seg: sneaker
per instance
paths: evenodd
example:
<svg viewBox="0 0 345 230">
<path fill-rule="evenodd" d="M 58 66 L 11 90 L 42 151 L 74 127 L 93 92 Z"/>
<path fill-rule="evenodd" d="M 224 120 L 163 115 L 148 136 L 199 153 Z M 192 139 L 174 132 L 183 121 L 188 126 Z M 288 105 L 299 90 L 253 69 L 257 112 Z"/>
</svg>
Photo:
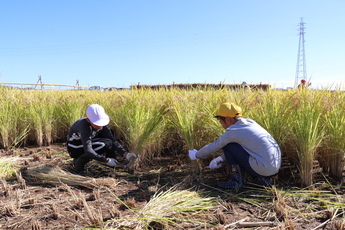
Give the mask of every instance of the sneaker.
<svg viewBox="0 0 345 230">
<path fill-rule="evenodd" d="M 85 163 L 81 162 L 79 158 L 74 158 L 73 160 L 74 172 L 77 174 L 81 175 L 85 175 L 84 169 L 85 167 Z"/>
<path fill-rule="evenodd" d="M 256 187 L 257 188 L 262 187 L 260 188 L 265 187 L 272 187 L 274 185 L 274 181 L 272 177 L 265 177 L 261 176 L 263 177 L 257 177 L 255 181 L 249 185 L 252 187 Z"/>
<path fill-rule="evenodd" d="M 217 183 L 217 186 L 221 188 L 228 189 L 238 189 L 242 187 L 243 185 L 243 181 L 241 177 L 237 177 L 235 176 L 226 182 L 221 182 Z"/>
</svg>

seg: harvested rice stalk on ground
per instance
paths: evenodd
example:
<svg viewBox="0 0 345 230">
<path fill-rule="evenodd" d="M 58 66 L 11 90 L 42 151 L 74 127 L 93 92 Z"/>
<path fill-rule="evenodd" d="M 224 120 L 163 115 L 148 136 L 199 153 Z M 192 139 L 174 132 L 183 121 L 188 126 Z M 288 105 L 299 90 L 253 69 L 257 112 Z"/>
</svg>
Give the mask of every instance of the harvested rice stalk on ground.
<svg viewBox="0 0 345 230">
<path fill-rule="evenodd" d="M 209 198 L 201 197 L 197 192 L 186 190 L 177 190 L 177 185 L 165 191 L 158 192 L 152 196 L 149 202 L 141 209 L 137 209 L 130 207 L 129 208 L 133 210 L 133 217 L 120 219 L 113 222 L 113 227 L 131 227 L 137 229 L 150 229 L 159 226 L 160 229 L 168 229 L 172 227 L 186 227 L 185 225 L 192 226 L 210 226 L 218 221 L 213 213 L 216 209 L 218 205 L 213 198 Z"/>
<path fill-rule="evenodd" d="M 94 188 L 102 185 L 107 187 L 111 187 L 116 186 L 116 181 L 112 178 L 90 178 L 70 173 L 65 171 L 58 167 L 44 166 L 40 166 L 23 171 L 23 177 L 28 181 L 44 183 L 55 184 L 59 184 L 63 183 L 72 186 L 80 186 L 88 188 Z"/>
</svg>

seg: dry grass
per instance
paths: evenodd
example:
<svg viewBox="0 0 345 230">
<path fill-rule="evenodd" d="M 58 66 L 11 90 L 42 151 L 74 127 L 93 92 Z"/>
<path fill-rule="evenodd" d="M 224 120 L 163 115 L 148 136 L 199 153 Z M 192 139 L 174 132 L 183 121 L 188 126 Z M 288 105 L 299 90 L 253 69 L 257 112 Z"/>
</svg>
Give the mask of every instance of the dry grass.
<svg viewBox="0 0 345 230">
<path fill-rule="evenodd" d="M 18 171 L 15 166 L 16 164 L 16 160 L 20 158 L 12 157 L 10 158 L 1 158 L 0 161 L 0 179 L 9 178 L 15 175 L 16 172 Z"/>
<path fill-rule="evenodd" d="M 309 229 L 315 228 L 317 225 L 331 227 L 338 230 L 342 229 L 344 224 L 342 221 L 344 205 L 344 199 L 342 195 L 333 195 L 337 193 L 324 192 L 324 187 L 315 184 L 316 191 L 304 190 L 282 190 L 275 188 L 255 192 L 251 191 L 236 194 L 231 191 L 221 189 L 215 194 L 211 195 L 210 191 L 215 192 L 215 188 L 209 189 L 208 196 L 186 189 L 194 183 L 188 185 L 182 183 L 168 190 L 161 189 L 152 191 L 150 188 L 154 186 L 162 186 L 162 184 L 153 184 L 150 177 L 140 178 L 140 182 L 129 180 L 109 186 L 100 185 L 89 190 L 73 183 L 63 183 L 61 177 L 55 170 L 62 170 L 57 167 L 51 167 L 44 177 L 39 175 L 45 166 L 28 168 L 33 171 L 28 175 L 24 170 L 22 179 L 19 172 L 17 180 L 2 181 L 0 185 L 0 195 L 6 202 L 4 206 L 0 207 L 1 215 L 11 221 L 6 223 L 0 222 L 2 226 L 10 229 L 37 228 L 45 229 L 48 222 L 50 227 L 57 223 L 63 230 L 66 225 L 71 229 L 91 228 L 96 229 L 211 229 L 237 229 L 240 224 L 269 224 L 275 221 L 279 224 L 273 229 L 298 229 L 305 225 L 300 222 L 308 223 Z M 39 174 L 37 178 L 27 179 L 32 174 Z M 141 191 L 145 195 L 145 199 L 139 200 Z M 243 211 L 248 209 L 247 218 L 244 219 Z M 185 175 L 188 175 L 189 169 L 185 168 Z M 64 182 L 68 181 L 64 171 Z M 106 182 L 102 182 L 95 179 L 100 184 L 107 184 Z M 24 178 L 26 187 L 21 185 Z M 241 206 L 243 202 L 250 204 L 245 206 Z M 83 177 L 86 182 L 91 178 Z M 164 173 L 157 173 L 158 178 Z M 108 181 L 108 177 L 104 176 L 105 181 Z M 130 183 L 132 188 L 127 189 Z M 116 180 L 110 178 L 115 184 Z M 126 185 L 125 189 L 120 185 Z"/>
<path fill-rule="evenodd" d="M 11 197 L 13 194 L 12 186 L 8 184 L 6 180 L 2 180 L 3 191 L 2 192 L 3 196 L 7 197 Z"/>
<path fill-rule="evenodd" d="M 66 184 L 72 186 L 79 186 L 92 189 L 100 186 L 112 187 L 116 186 L 116 180 L 112 178 L 99 178 L 101 179 L 90 178 L 70 173 L 63 170 L 58 167 L 45 166 L 37 167 L 25 170 L 23 173 L 24 176 L 27 181 L 43 183 L 54 184 Z"/>
<path fill-rule="evenodd" d="M 85 197 L 82 198 L 83 206 L 86 212 L 89 219 L 89 225 L 96 227 L 102 227 L 103 225 L 103 221 L 102 212 L 100 208 L 98 209 L 94 209 L 87 204 Z"/>
</svg>

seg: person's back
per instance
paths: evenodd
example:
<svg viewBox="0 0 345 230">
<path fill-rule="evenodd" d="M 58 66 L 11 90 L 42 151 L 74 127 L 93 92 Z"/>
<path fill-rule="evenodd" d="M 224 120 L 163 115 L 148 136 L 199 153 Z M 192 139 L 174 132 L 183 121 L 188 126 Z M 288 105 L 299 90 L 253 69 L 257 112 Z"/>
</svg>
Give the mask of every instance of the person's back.
<svg viewBox="0 0 345 230">
<path fill-rule="evenodd" d="M 225 132 L 218 137 L 215 141 L 203 147 L 199 151 L 195 150 L 189 150 L 189 156 L 191 160 L 200 159 L 204 159 L 213 153 L 222 149 L 224 153 L 211 161 L 209 166 L 211 170 L 221 167 L 223 161 L 227 162 L 230 168 L 231 175 L 229 181 L 222 183 L 218 183 L 218 186 L 224 188 L 234 188 L 243 186 L 243 170 L 247 171 L 257 179 L 257 184 L 262 184 L 273 185 L 272 176 L 278 172 L 281 165 L 281 154 L 279 146 L 272 136 L 262 127 L 253 120 L 248 118 L 242 118 L 242 111 L 240 107 L 232 103 L 223 103 L 219 107 L 215 117 L 219 120 Z"/>
</svg>

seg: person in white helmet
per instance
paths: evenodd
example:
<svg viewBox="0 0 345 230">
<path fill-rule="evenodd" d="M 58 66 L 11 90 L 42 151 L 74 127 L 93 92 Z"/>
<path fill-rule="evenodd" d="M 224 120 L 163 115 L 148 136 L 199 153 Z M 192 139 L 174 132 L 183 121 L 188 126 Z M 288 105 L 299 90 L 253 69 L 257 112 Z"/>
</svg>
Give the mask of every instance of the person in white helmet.
<svg viewBox="0 0 345 230">
<path fill-rule="evenodd" d="M 244 185 L 243 174 L 245 170 L 251 174 L 255 179 L 254 184 L 262 186 L 269 186 L 273 185 L 273 175 L 277 174 L 281 165 L 281 152 L 277 143 L 271 135 L 266 130 L 253 120 L 248 118 L 242 118 L 242 109 L 236 104 L 227 102 L 220 105 L 215 116 L 220 122 L 225 131 L 213 142 L 205 146 L 199 150 L 189 150 L 189 156 L 191 160 L 201 159 L 205 159 L 213 153 L 223 149 L 223 154 L 217 157 L 210 162 L 209 168 L 213 170 L 221 167 L 224 160 L 229 165 L 230 173 L 230 177 L 229 181 L 217 183 L 218 187 L 230 189 L 240 188 Z"/>
<path fill-rule="evenodd" d="M 67 138 L 67 149 L 69 154 L 73 159 L 74 168 L 76 173 L 80 174 L 84 174 L 85 166 L 90 160 L 95 160 L 102 162 L 111 167 L 119 166 L 116 160 L 116 153 L 121 154 L 128 160 L 130 160 L 134 157 L 136 157 L 136 153 L 128 153 L 116 139 L 113 131 L 107 126 L 110 120 L 103 107 L 97 104 L 90 104 L 86 111 L 86 117 L 77 120 L 70 128 Z"/>
</svg>

